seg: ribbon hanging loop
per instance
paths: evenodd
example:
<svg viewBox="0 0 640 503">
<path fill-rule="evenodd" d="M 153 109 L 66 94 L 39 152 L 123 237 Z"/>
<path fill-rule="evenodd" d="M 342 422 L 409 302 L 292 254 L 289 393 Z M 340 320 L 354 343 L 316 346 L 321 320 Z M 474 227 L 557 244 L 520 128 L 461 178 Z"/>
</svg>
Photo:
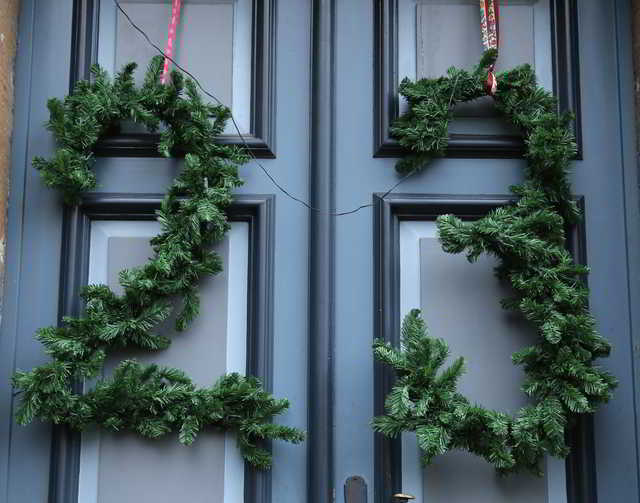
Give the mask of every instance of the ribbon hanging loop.
<svg viewBox="0 0 640 503">
<path fill-rule="evenodd" d="M 500 7 L 499 0 L 480 0 L 481 22 L 482 38 L 485 51 L 493 49 L 497 52 L 499 49 L 500 38 L 499 27 Z M 497 80 L 495 74 L 495 66 L 493 63 L 489 68 L 485 87 L 487 94 L 494 96 L 497 90 Z"/>
<path fill-rule="evenodd" d="M 170 59 L 174 59 L 174 48 L 177 35 L 177 29 L 179 24 L 181 8 L 181 0 L 172 0 L 172 8 L 168 31 L 167 44 L 165 50 L 165 56 L 163 72 L 161 79 L 161 83 L 166 84 L 169 78 Z"/>
</svg>

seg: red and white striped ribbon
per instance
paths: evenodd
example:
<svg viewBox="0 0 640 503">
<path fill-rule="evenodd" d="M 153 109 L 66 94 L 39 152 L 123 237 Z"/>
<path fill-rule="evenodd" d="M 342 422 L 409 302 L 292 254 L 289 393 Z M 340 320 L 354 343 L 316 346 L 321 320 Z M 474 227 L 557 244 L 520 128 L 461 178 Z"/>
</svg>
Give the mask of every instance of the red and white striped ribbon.
<svg viewBox="0 0 640 503">
<path fill-rule="evenodd" d="M 178 25 L 179 23 L 181 7 L 181 0 L 172 0 L 172 11 L 169 26 L 167 44 L 165 50 L 165 56 L 163 73 L 160 81 L 164 84 L 168 81 L 169 77 L 170 58 L 174 59 L 174 49 Z"/>
<path fill-rule="evenodd" d="M 500 42 L 499 24 L 500 12 L 500 0 L 480 0 L 482 38 L 485 51 L 492 49 L 498 50 Z M 490 65 L 485 86 L 487 93 L 492 96 L 497 92 L 497 80 L 494 71 L 494 65 Z"/>
</svg>

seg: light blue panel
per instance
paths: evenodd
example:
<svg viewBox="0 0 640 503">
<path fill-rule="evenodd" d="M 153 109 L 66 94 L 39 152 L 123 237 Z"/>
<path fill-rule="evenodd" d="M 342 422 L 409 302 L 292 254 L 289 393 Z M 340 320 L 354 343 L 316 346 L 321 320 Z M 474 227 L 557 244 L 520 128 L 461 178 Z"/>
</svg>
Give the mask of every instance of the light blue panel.
<svg viewBox="0 0 640 503">
<path fill-rule="evenodd" d="M 437 77 L 445 74 L 448 68 L 452 66 L 474 68 L 483 53 L 482 37 L 480 29 L 480 11 L 477 0 L 418 0 L 416 9 L 417 25 L 417 72 L 420 77 Z M 536 23 L 544 25 L 546 20 L 546 31 L 549 35 L 550 14 L 547 0 L 513 0 L 501 3 L 500 12 L 500 57 L 496 66 L 497 72 L 525 63 L 535 64 L 536 43 L 535 30 Z M 546 43 L 547 54 L 542 57 L 541 66 L 551 68 L 549 42 Z"/>
<path fill-rule="evenodd" d="M 400 0 L 398 6 L 399 14 L 399 58 L 398 79 L 422 77 L 437 77 L 446 74 L 447 69 L 453 66 L 460 68 L 471 69 L 476 65 L 483 51 L 481 32 L 479 28 L 480 10 L 476 0 Z M 551 17 L 549 0 L 514 0 L 501 3 L 500 17 L 501 21 L 500 55 L 496 67 L 499 72 L 524 63 L 531 63 L 536 70 L 539 83 L 547 89 L 553 90 L 551 47 Z M 456 120 L 451 123 L 449 130 L 453 133 L 477 134 L 480 130 L 485 134 L 518 134 L 517 129 L 502 118 L 498 118 L 492 100 L 488 98 L 480 98 L 472 102 L 457 104 L 456 109 Z M 406 110 L 404 99 L 400 109 Z"/>
<path fill-rule="evenodd" d="M 189 501 L 207 503 L 213 500 L 229 503 L 237 503 L 234 494 L 228 495 L 224 481 L 226 456 L 225 435 L 208 428 L 202 431 L 192 446 L 179 445 L 175 432 L 158 439 L 144 439 L 131 432 L 114 433 L 90 429 L 83 433 L 80 466 L 79 501 L 83 503 L 105 503 L 126 501 L 130 499 L 152 499 L 158 502 L 173 502 L 185 495 L 185 487 L 189 487 Z M 173 344 L 165 351 L 154 353 L 132 350 L 118 351 L 108 358 L 104 372 L 109 375 L 120 361 L 133 358 L 145 363 L 153 363 L 182 369 L 201 387 L 211 386 L 219 376 L 227 371 L 227 322 L 231 307 L 228 301 L 229 274 L 242 272 L 226 269 L 214 277 L 203 279 L 200 289 L 202 308 L 200 315 L 185 333 L 176 333 L 173 327 L 175 320 L 173 316 L 159 327 L 158 331 L 172 338 Z M 117 277 L 121 270 L 145 263 L 152 253 L 149 241 L 160 230 L 157 222 L 115 221 L 97 221 L 92 224 L 89 275 L 89 283 L 105 283 L 117 293 L 123 292 Z M 244 249 L 232 249 L 228 236 L 214 247 L 224 263 L 228 265 L 230 253 L 246 254 L 246 240 Z M 243 228 L 247 232 L 246 223 L 232 224 Z M 242 472 L 245 468 L 241 462 L 239 468 Z"/>
<path fill-rule="evenodd" d="M 174 59 L 196 76 L 211 93 L 219 97 L 227 106 L 231 106 L 232 88 L 233 2 L 192 4 L 186 1 L 181 10 L 180 19 L 174 52 Z M 137 61 L 142 69 L 146 69 L 150 60 L 158 54 L 129 23 L 122 14 L 118 13 L 117 20 L 112 29 L 115 33 L 115 70 L 119 71 L 122 66 L 131 61 Z M 171 4 L 164 2 L 148 2 L 142 3 L 126 1 L 121 3 L 131 18 L 143 29 L 155 44 L 164 49 L 167 43 L 168 25 L 171 14 Z M 100 6 L 113 10 L 112 1 L 106 0 Z M 113 35 L 101 33 L 101 42 L 107 42 Z M 136 76 L 136 83 L 141 84 L 143 80 L 143 73 Z"/>
<path fill-rule="evenodd" d="M 512 414 L 532 403 L 520 389 L 525 377 L 522 368 L 514 366 L 511 361 L 511 353 L 535 343 L 537 336 L 532 326 L 516 313 L 504 311 L 498 302 L 503 298 L 512 297 L 514 293 L 506 282 L 501 283 L 494 277 L 494 269 L 498 264 L 496 257 L 481 256 L 476 263 L 469 263 L 464 254 L 452 255 L 444 252 L 437 238 L 434 222 L 430 222 L 432 235 L 419 240 L 420 269 L 420 298 L 417 306 L 421 308 L 430 336 L 444 339 L 449 346 L 451 357 L 446 365 L 461 356 L 465 358 L 466 371 L 459 381 L 458 391 L 471 401 L 493 410 Z M 424 470 L 423 498 L 418 503 L 511 503 L 556 503 L 557 497 L 547 500 L 547 480 L 527 474 L 520 474 L 506 478 L 499 476 L 492 465 L 477 456 L 461 451 L 453 451 L 437 457 L 432 465 Z M 414 459 L 412 464 L 418 464 L 418 459 Z"/>
<path fill-rule="evenodd" d="M 244 132 L 249 131 L 251 92 L 251 72 L 252 0 L 191 0 L 182 4 L 173 60 L 186 68 L 213 94 L 234 111 L 236 120 Z M 119 70 L 128 61 L 137 61 L 139 69 L 135 76 L 136 82 L 141 83 L 150 58 L 158 53 L 125 18 L 118 10 L 112 0 L 101 0 L 99 9 L 97 58 L 100 65 L 111 73 Z M 151 1 L 127 0 L 120 3 L 135 23 L 146 32 L 149 37 L 158 47 L 165 48 L 171 8 L 170 0 L 155 0 Z M 126 124 L 123 129 L 132 132 L 145 130 L 133 124 Z M 227 127 L 226 132 L 234 135 L 233 127 Z"/>
</svg>

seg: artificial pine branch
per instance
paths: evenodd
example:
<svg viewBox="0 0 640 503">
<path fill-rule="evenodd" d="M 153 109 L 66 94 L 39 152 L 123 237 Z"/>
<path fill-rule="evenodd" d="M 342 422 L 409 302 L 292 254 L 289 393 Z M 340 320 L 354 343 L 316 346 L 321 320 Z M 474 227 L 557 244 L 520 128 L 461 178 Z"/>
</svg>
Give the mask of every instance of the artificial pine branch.
<svg viewBox="0 0 640 503">
<path fill-rule="evenodd" d="M 93 82 L 80 82 L 65 100 L 50 99 L 48 128 L 54 133 L 59 147 L 52 159 L 35 158 L 33 163 L 47 185 L 60 191 L 67 205 L 79 202 L 83 193 L 96 188 L 92 149 L 95 143 L 123 120 L 134 120 L 152 131 L 165 124 L 158 150 L 167 157 L 177 150 L 186 151 L 184 166 L 167 193 L 156 215 L 162 231 L 151 241 L 154 256 L 143 266 L 119 272 L 119 282 L 125 293 L 117 295 L 105 285 L 88 285 L 81 294 L 87 306 L 83 318 L 65 318 L 60 326 L 40 329 L 36 335 L 54 361 L 26 372 L 16 372 L 12 383 L 22 396 L 16 418 L 23 425 L 37 418 L 81 430 L 93 423 L 114 431 L 127 430 L 154 438 L 176 430 L 182 443 L 191 444 L 200 430 L 209 427 L 235 432 L 243 457 L 259 469 L 271 466 L 271 454 L 260 446 L 264 440 L 277 439 L 298 443 L 305 437 L 298 429 L 272 424 L 272 418 L 288 409 L 289 401 L 273 399 L 256 378 L 232 374 L 221 377 L 211 388 L 197 388 L 182 371 L 129 361 L 120 362 L 111 376 L 99 380 L 92 391 L 77 395 L 73 383 L 100 376 L 108 353 L 130 346 L 153 351 L 165 349 L 171 341 L 157 331 L 160 324 L 172 315 L 176 296 L 181 297 L 183 306 L 176 319 L 176 330 L 185 330 L 199 313 L 198 283 L 201 278 L 222 271 L 221 258 L 209 248 L 224 237 L 229 228 L 224 209 L 232 202 L 232 190 L 242 183 L 236 169 L 249 158 L 241 148 L 215 142 L 231 113 L 227 108 L 204 103 L 192 81 L 173 71 L 169 85 L 159 84 L 164 60 L 160 57 L 153 58 L 141 88 L 135 87 L 133 79 L 134 63 L 127 64 L 112 82 L 99 66 L 92 67 Z"/>
<path fill-rule="evenodd" d="M 374 430 L 393 437 L 404 431 L 416 431 L 425 463 L 453 448 L 465 449 L 486 459 L 502 474 L 526 469 L 539 474 L 544 455 L 567 456 L 564 431 L 578 414 L 591 413 L 610 399 L 618 380 L 594 364 L 596 358 L 608 356 L 611 345 L 597 332 L 595 322 L 588 309 L 588 290 L 581 279 L 589 270 L 575 263 L 566 248 L 565 228 L 579 220 L 580 214 L 572 198 L 567 173 L 576 148 L 570 128 L 571 115 L 558 113 L 555 97 L 536 84 L 535 74 L 528 64 L 498 75 L 498 89 L 494 98 L 497 108 L 522 131 L 525 138 L 527 164 L 524 183 L 510 188 L 518 200 L 514 204 L 494 210 L 472 223 L 447 214 L 437 218 L 439 237 L 445 252 L 466 254 L 471 262 L 483 254 L 493 254 L 499 261 L 496 274 L 511 283 L 516 295 L 501 302 L 504 308 L 518 311 L 537 328 L 538 338 L 536 343 L 513 354 L 512 363 L 523 366 L 526 376 L 522 389 L 536 404 L 523 408 L 514 417 L 473 405 L 456 391 L 456 383 L 464 368 L 461 357 L 439 374 L 448 352 L 445 342 L 427 336 L 426 329 L 418 311 L 410 312 L 403 324 L 402 349 L 396 349 L 379 341 L 374 344 L 375 357 L 395 370 L 397 381 L 386 402 L 386 415 L 373 419 Z M 472 72 L 451 68 L 446 77 L 401 82 L 400 91 L 409 103 L 409 110 L 394 123 L 391 132 L 411 153 L 395 166 L 400 174 L 422 169 L 428 161 L 445 154 L 448 138 L 448 125 L 453 116 L 454 104 L 485 96 L 484 81 L 495 54 L 487 53 Z"/>
</svg>

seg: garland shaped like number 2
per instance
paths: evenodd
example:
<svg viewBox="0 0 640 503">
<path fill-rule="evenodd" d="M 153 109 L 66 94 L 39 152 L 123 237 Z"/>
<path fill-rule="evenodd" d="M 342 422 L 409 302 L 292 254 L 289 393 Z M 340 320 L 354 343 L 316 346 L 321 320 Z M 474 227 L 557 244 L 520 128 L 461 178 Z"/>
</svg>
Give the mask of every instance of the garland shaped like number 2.
<svg viewBox="0 0 640 503">
<path fill-rule="evenodd" d="M 197 388 L 182 371 L 128 360 L 120 363 L 111 376 L 98 380 L 91 390 L 83 394 L 76 393 L 74 383 L 100 376 L 108 353 L 128 346 L 153 351 L 166 348 L 171 341 L 156 330 L 175 310 L 171 300 L 181 296 L 182 306 L 176 321 L 176 330 L 183 331 L 199 313 L 198 279 L 221 272 L 221 258 L 211 250 L 212 244 L 222 239 L 230 227 L 223 210 L 232 202 L 232 190 L 241 184 L 236 168 L 249 159 L 241 148 L 215 143 L 231 113 L 227 108 L 203 103 L 194 83 L 175 71 L 166 86 L 160 83 L 163 66 L 162 57 L 155 57 L 141 87 L 136 87 L 133 80 L 134 62 L 125 66 L 112 82 L 100 67 L 92 67 L 93 82 L 79 82 L 72 93 L 63 100 L 50 99 L 48 128 L 54 133 L 59 146 L 52 160 L 37 158 L 33 161 L 47 186 L 60 190 L 67 204 L 76 204 L 85 192 L 96 188 L 92 150 L 97 141 L 122 120 L 133 120 L 153 131 L 164 125 L 158 151 L 168 158 L 176 148 L 186 152 L 184 166 L 172 184 L 157 213 L 162 232 L 151 241 L 154 256 L 142 267 L 121 271 L 119 281 L 125 292 L 120 297 L 104 285 L 89 285 L 81 295 L 86 303 L 84 318 L 64 318 L 61 326 L 40 329 L 37 334 L 53 361 L 27 372 L 17 371 L 12 380 L 22 399 L 16 417 L 22 425 L 37 418 L 81 430 L 93 424 L 113 431 L 128 430 L 153 438 L 178 430 L 180 443 L 191 444 L 199 431 L 208 426 L 234 432 L 244 460 L 261 469 L 271 466 L 271 454 L 260 445 L 264 440 L 277 439 L 299 443 L 305 435 L 296 428 L 273 424 L 270 419 L 288 409 L 289 401 L 272 397 L 256 378 L 232 374 L 224 375 L 210 388 Z"/>
<path fill-rule="evenodd" d="M 464 370 L 464 358 L 459 358 L 449 367 L 439 372 L 448 355 L 448 347 L 443 340 L 429 337 L 419 311 L 415 310 L 406 316 L 402 328 L 402 349 L 397 349 L 382 341 L 373 343 L 376 358 L 394 369 L 397 380 L 385 403 L 386 414 L 373 420 L 373 429 L 393 438 L 404 431 L 415 431 L 425 465 L 451 449 L 464 449 L 486 459 L 502 474 L 525 469 L 540 475 L 543 457 L 548 453 L 563 458 L 570 451 L 565 442 L 565 430 L 578 415 L 594 412 L 598 405 L 609 400 L 618 381 L 611 375 L 593 364 L 594 360 L 609 354 L 611 345 L 597 333 L 594 320 L 588 310 L 588 291 L 581 279 L 588 269 L 575 264 L 566 248 L 565 227 L 578 221 L 580 214 L 571 196 L 567 173 L 570 161 L 577 152 L 569 125 L 572 118 L 569 114 L 558 115 L 556 99 L 536 84 L 535 74 L 528 64 L 499 75 L 497 91 L 494 96 L 496 107 L 524 133 L 527 164 L 524 183 L 510 188 L 519 199 L 515 204 L 497 209 L 477 221 L 464 222 L 452 215 L 442 215 L 436 220 L 443 250 L 451 254 L 465 251 L 470 262 L 485 253 L 495 255 L 500 261 L 496 276 L 510 282 L 516 295 L 501 302 L 504 308 L 518 311 L 537 328 L 537 343 L 512 354 L 513 364 L 522 365 L 527 377 L 521 389 L 536 402 L 520 410 L 515 416 L 473 405 L 457 391 L 457 381 Z M 394 123 L 392 133 L 411 153 L 395 167 L 401 174 L 419 170 L 430 160 L 444 155 L 454 105 L 484 96 L 487 71 L 495 61 L 497 51 L 489 50 L 472 73 L 451 67 L 446 77 L 401 83 L 400 92 L 408 100 L 409 110 Z"/>
</svg>

